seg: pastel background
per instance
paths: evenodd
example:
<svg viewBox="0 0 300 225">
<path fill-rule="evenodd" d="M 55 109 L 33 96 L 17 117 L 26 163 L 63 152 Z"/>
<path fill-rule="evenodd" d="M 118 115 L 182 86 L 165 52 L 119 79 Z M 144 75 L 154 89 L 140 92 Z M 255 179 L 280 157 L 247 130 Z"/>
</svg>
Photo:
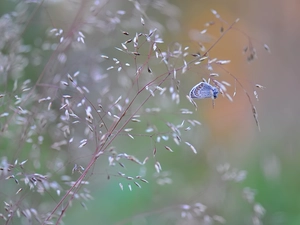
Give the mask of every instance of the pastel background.
<svg viewBox="0 0 300 225">
<path fill-rule="evenodd" d="M 300 224 L 300 200 L 299 196 L 300 184 L 299 174 L 300 170 L 300 107 L 299 103 L 300 89 L 299 67 L 300 37 L 299 11 L 300 5 L 299 0 L 256 0 L 252 1 L 242 0 L 205 0 L 201 1 L 191 0 L 186 1 L 168 0 L 174 5 L 180 26 L 174 25 L 176 31 L 168 33 L 163 37 L 166 44 L 176 41 L 190 45 L 190 50 L 198 52 L 197 45 L 191 44 L 189 33 L 192 29 L 203 30 L 205 23 L 215 19 L 210 9 L 215 9 L 228 24 L 240 18 L 235 27 L 243 31 L 250 37 L 257 52 L 257 58 L 249 64 L 243 50 L 248 43 L 247 36 L 233 29 L 216 45 L 210 54 L 221 59 L 230 59 L 231 63 L 225 67 L 244 84 L 257 108 L 261 129 L 259 133 L 254 120 L 251 107 L 242 89 L 237 86 L 237 94 L 232 102 L 222 97 L 217 98 L 213 109 L 210 100 L 197 101 L 198 107 L 197 116 L 202 125 L 194 135 L 198 142 L 198 155 L 178 149 L 172 154 L 161 154 L 160 159 L 164 172 L 161 176 L 171 182 L 170 184 L 158 185 L 159 178 L 148 175 L 149 184 L 143 184 L 141 189 L 134 187 L 132 192 L 125 188 L 122 192 L 118 186 L 119 177 L 107 181 L 101 171 L 90 177 L 93 200 L 86 203 L 88 210 L 84 209 L 79 203 L 74 203 L 67 213 L 65 224 L 132 224 L 136 225 L 157 224 L 210 224 L 208 217 L 182 218 L 182 210 L 179 205 L 201 203 L 207 207 L 205 215 L 219 219 L 214 215 L 218 215 L 226 220 L 226 224 L 236 225 L 245 224 L 268 224 L 273 225 Z M 41 21 L 33 21 L 31 29 L 35 34 L 52 23 L 68 26 L 74 15 L 74 11 L 68 10 L 70 1 L 49 4 L 47 9 L 53 21 L 49 22 L 44 10 L 40 14 Z M 203 78 L 207 78 L 207 72 L 194 70 L 182 76 L 182 95 Z M 247 177 L 243 182 L 226 181 L 217 170 L 219 165 L 230 165 L 230 170 L 236 173 L 246 171 Z M 213 41 L 206 44 L 208 46 L 220 36 L 220 25 L 216 24 L 208 31 Z M 256 83 L 266 86 L 265 90 L 258 90 L 259 102 L 253 95 L 253 87 Z M 164 18 L 153 9 L 152 15 L 165 24 Z M 119 8 L 123 3 L 126 11 L 129 7 L 121 1 L 116 1 L 114 8 Z M 222 79 L 232 84 L 234 80 L 224 73 Z M 9 4 L 0 3 L 2 13 L 9 9 Z M 97 33 L 93 35 L 90 43 L 97 44 Z M 270 48 L 271 54 L 266 51 L 262 45 L 266 43 Z M 255 196 L 252 202 L 245 199 L 255 192 Z M 142 139 L 137 145 L 148 145 Z M 130 143 L 126 143 L 123 148 L 130 148 Z M 233 86 L 228 90 L 233 93 Z M 170 27 L 173 21 L 168 21 Z M 223 28 L 229 27 L 225 23 Z M 90 51 L 94 50 L 91 44 Z"/>
</svg>

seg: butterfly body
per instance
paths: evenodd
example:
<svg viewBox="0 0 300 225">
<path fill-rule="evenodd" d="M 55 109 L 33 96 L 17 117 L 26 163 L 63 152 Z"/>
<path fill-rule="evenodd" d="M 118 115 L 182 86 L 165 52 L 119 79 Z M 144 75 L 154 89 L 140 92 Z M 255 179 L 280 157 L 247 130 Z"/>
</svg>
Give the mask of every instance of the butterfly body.
<svg viewBox="0 0 300 225">
<path fill-rule="evenodd" d="M 192 88 L 189 94 L 190 97 L 193 98 L 198 99 L 211 98 L 216 99 L 219 93 L 219 92 L 218 88 L 213 86 L 210 84 L 206 82 L 200 82 Z"/>
</svg>

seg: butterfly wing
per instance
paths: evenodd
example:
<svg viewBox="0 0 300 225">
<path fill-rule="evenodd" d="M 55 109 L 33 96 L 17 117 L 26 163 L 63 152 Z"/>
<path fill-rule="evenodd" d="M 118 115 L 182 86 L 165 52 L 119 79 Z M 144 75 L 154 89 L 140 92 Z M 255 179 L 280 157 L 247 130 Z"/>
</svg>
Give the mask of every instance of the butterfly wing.
<svg viewBox="0 0 300 225">
<path fill-rule="evenodd" d="M 216 88 L 205 82 L 200 82 L 200 83 L 196 85 L 191 89 L 190 93 L 190 97 L 193 98 L 199 99 L 210 98 L 211 98 L 213 95 L 215 99 L 215 91 L 212 89 L 216 89 L 217 92 L 218 90 Z"/>
</svg>

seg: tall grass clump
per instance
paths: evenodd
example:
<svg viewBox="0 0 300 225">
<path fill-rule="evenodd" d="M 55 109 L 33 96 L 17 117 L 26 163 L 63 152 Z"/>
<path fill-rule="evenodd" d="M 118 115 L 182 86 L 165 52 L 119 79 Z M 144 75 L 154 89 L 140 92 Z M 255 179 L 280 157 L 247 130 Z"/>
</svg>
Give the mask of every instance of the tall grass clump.
<svg viewBox="0 0 300 225">
<path fill-rule="evenodd" d="M 89 1 L 85 0 L 73 1 L 5 1 L 0 4 L 8 4 L 0 18 L 0 130 L 1 153 L 0 158 L 0 206 L 0 224 L 61 224 L 72 204 L 80 203 L 86 209 L 86 202 L 94 197 L 89 188 L 91 183 L 99 184 L 103 180 L 112 179 L 116 180 L 121 190 L 140 188 L 153 181 L 152 174 L 160 174 L 164 167 L 158 154 L 186 149 L 192 154 L 197 154 L 197 130 L 201 129 L 201 124 L 194 115 L 199 100 L 190 98 L 189 92 L 181 83 L 188 83 L 188 72 L 200 69 L 204 71 L 202 78 L 218 89 L 219 96 L 224 96 L 230 101 L 234 101 L 233 89 L 242 89 L 249 101 L 258 129 L 259 125 L 256 109 L 252 101 L 252 97 L 243 86 L 242 82 L 226 69 L 226 65 L 231 61 L 227 59 L 220 59 L 209 53 L 229 31 L 234 30 L 244 33 L 235 27 L 238 20 L 228 23 L 213 9 L 211 19 L 198 34 L 206 35 L 211 26 L 219 26 L 211 20 L 221 21 L 220 35 L 213 43 L 203 44 L 200 39 L 188 42 L 198 46 L 198 51 L 189 50 L 189 45 L 184 45 L 179 42 L 165 43 L 163 34 L 173 34 L 179 30 L 179 9 L 166 1 Z M 198 203 L 193 206 L 181 205 L 182 217 L 204 211 L 204 205 Z M 251 37 L 246 36 L 250 44 L 244 49 L 249 61 L 254 60 L 256 53 Z M 213 217 L 215 221 L 223 222 L 222 217 Z M 160 15 L 159 21 L 155 19 L 155 15 Z M 257 97 L 256 90 L 253 97 Z"/>
</svg>

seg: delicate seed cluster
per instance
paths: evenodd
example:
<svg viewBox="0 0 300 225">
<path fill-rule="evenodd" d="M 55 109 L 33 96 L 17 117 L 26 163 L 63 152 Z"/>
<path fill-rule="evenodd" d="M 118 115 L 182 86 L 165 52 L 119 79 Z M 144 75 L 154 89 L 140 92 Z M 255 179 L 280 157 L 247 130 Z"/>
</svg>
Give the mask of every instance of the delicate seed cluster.
<svg viewBox="0 0 300 225">
<path fill-rule="evenodd" d="M 173 155 L 184 150 L 188 154 L 201 154 L 199 143 L 195 135 L 201 123 L 196 119 L 194 113 L 199 104 L 187 95 L 187 99 L 183 97 L 188 93 L 181 85 L 189 80 L 193 71 L 203 70 L 207 71 L 206 80 L 216 87 L 223 96 L 232 102 L 238 88 L 242 88 L 248 97 L 257 126 L 259 127 L 258 114 L 249 94 L 240 81 L 225 68 L 231 61 L 227 59 L 219 59 L 210 55 L 210 51 L 228 31 L 232 29 L 237 21 L 230 25 L 224 21 L 216 11 L 212 10 L 213 15 L 222 23 L 220 39 L 215 40 L 208 34 L 210 26 L 217 25 L 215 21 L 207 22 L 203 31 L 194 31 L 190 34 L 199 44 L 199 50 L 195 53 L 189 47 L 176 42 L 166 45 L 162 35 L 166 26 L 146 14 L 148 7 L 159 12 L 172 22 L 175 31 L 180 27 L 177 19 L 178 9 L 166 1 L 152 1 L 148 5 L 133 1 L 126 2 L 134 12 L 116 9 L 116 4 L 110 2 L 94 1 L 88 4 L 81 0 L 73 22 L 65 29 L 54 23 L 28 46 L 23 44 L 23 35 L 32 24 L 32 6 L 40 8 L 45 1 L 20 1 L 15 10 L 0 17 L 0 70 L 1 74 L 0 113 L 0 124 L 1 140 L 4 147 L 1 153 L 0 164 L 1 190 L 13 190 L 0 196 L 3 208 L 0 212 L 0 220 L 6 224 L 37 221 L 41 224 L 60 224 L 73 200 L 78 200 L 84 209 L 88 208 L 84 202 L 93 199 L 88 187 L 95 183 L 93 177 L 105 173 L 105 179 L 117 178 L 120 189 L 133 191 L 135 186 L 141 188 L 149 182 L 146 178 L 150 177 L 160 185 L 172 185 L 171 171 L 165 171 L 163 154 Z M 205 225 L 213 222 L 226 223 L 221 216 L 206 214 L 206 206 L 198 203 L 192 205 L 180 205 L 181 219 L 199 218 Z M 223 180 L 241 182 L 246 176 L 246 172 L 223 166 L 220 170 Z M 256 56 L 256 51 L 249 37 L 249 45 L 244 51 L 251 62 Z M 253 206 L 255 221 L 264 215 L 264 208 L 256 202 Z M 255 84 L 254 97 L 258 100 L 258 90 L 264 90 L 263 85 Z M 40 71 L 40 74 L 26 75 L 27 71 Z M 231 95 L 231 89 L 230 79 L 234 80 L 234 91 Z M 97 44 L 93 39 L 92 32 L 97 34 Z M 206 45 L 210 40 L 214 41 L 212 46 Z M 264 45 L 265 50 L 270 51 L 268 46 Z"/>
</svg>

